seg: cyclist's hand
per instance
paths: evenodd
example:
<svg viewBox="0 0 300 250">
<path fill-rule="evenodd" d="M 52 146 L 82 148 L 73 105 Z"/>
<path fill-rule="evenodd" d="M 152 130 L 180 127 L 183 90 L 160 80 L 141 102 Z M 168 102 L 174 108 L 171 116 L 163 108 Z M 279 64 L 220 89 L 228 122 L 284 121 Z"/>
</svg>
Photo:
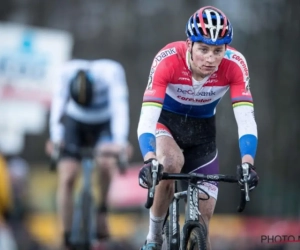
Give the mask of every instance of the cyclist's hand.
<svg viewBox="0 0 300 250">
<path fill-rule="evenodd" d="M 244 190 L 244 183 L 243 170 L 242 165 L 244 164 L 245 164 L 250 167 L 249 168 L 248 182 L 249 188 L 250 191 L 254 189 L 257 185 L 259 180 L 259 178 L 255 170 L 255 168 L 252 164 L 248 163 L 244 163 L 241 165 L 238 165 L 237 170 L 237 174 L 240 186 L 241 186 L 241 190 L 245 191 Z"/>
<path fill-rule="evenodd" d="M 156 159 L 152 158 L 144 162 L 144 166 L 140 169 L 139 176 L 139 185 L 144 188 L 148 189 L 152 187 L 152 160 L 157 161 Z M 163 171 L 163 167 L 160 163 L 158 169 L 158 176 L 156 185 L 158 184 L 161 179 Z"/>
<path fill-rule="evenodd" d="M 54 149 L 54 143 L 49 139 L 48 139 L 45 144 L 45 153 L 48 155 L 46 156 L 50 156 L 50 158 L 52 154 Z"/>
<path fill-rule="evenodd" d="M 62 143 L 55 143 L 51 142 L 50 160 L 50 169 L 51 171 L 55 171 L 56 170 L 56 166 L 58 161 L 59 160 L 62 146 Z"/>
<path fill-rule="evenodd" d="M 122 148 L 119 153 L 117 158 L 117 163 L 119 170 L 121 174 L 125 174 L 126 172 L 127 166 L 128 168 L 128 155 L 126 149 L 127 148 Z"/>
<path fill-rule="evenodd" d="M 51 157 L 56 154 L 57 150 L 58 150 L 63 147 L 63 142 L 54 142 L 49 139 L 48 139 L 45 144 L 45 153 L 50 157 Z"/>
</svg>

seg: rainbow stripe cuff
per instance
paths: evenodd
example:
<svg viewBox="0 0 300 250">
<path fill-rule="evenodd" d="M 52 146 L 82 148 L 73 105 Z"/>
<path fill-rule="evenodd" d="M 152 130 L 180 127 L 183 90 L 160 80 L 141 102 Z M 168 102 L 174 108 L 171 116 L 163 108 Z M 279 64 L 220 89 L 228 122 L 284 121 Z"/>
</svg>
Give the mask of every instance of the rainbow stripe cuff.
<svg viewBox="0 0 300 250">
<path fill-rule="evenodd" d="M 149 106 L 155 107 L 162 108 L 163 105 L 159 103 L 155 102 L 145 102 L 141 105 L 144 106 L 142 107 Z"/>
<path fill-rule="evenodd" d="M 253 103 L 249 102 L 237 102 L 232 105 L 233 107 L 233 108 L 241 106 L 249 106 L 253 107 L 254 106 Z"/>
</svg>

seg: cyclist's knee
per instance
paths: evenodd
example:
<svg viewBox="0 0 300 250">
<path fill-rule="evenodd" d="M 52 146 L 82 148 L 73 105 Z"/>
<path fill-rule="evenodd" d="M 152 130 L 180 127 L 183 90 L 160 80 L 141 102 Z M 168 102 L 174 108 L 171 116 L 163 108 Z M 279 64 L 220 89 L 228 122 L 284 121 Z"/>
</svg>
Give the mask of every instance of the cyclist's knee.
<svg viewBox="0 0 300 250">
<path fill-rule="evenodd" d="M 78 169 L 79 163 L 77 160 L 69 159 L 64 159 L 66 160 L 62 160 L 59 164 L 59 184 L 60 186 L 65 188 L 69 188 L 69 189 L 73 187 L 77 176 Z"/>
<path fill-rule="evenodd" d="M 183 167 L 184 161 L 183 157 L 177 156 L 178 157 L 163 156 L 159 158 L 159 162 L 164 166 L 164 172 L 171 173 L 179 173 Z"/>
<path fill-rule="evenodd" d="M 97 156 L 96 159 L 97 167 L 98 165 L 102 172 L 104 172 L 102 171 L 108 172 L 112 171 L 112 169 L 116 163 L 116 158 L 112 156 Z"/>
<path fill-rule="evenodd" d="M 113 167 L 116 163 L 116 157 L 118 154 L 118 149 L 115 145 L 110 143 L 111 144 L 107 144 L 99 145 L 96 147 L 96 157 L 95 159 L 98 166 L 104 171 L 109 171 L 112 165 Z"/>
</svg>

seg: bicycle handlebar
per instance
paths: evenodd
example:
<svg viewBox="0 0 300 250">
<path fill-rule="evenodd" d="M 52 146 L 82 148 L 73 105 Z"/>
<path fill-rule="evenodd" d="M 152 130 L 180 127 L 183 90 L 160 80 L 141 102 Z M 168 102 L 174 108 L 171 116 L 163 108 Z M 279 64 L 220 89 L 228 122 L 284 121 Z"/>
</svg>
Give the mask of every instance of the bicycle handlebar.
<svg viewBox="0 0 300 250">
<path fill-rule="evenodd" d="M 210 175 L 191 173 L 192 174 L 174 173 L 163 173 L 161 180 L 188 180 L 195 179 L 198 181 L 214 181 L 219 182 L 238 183 L 238 180 L 236 176 L 234 176 L 219 174 Z M 247 201 L 250 201 L 249 194 L 248 178 L 249 172 L 249 166 L 243 167 L 244 187 L 244 191 L 241 190 L 241 196 L 239 205 L 237 209 L 238 212 L 242 212 L 245 208 Z M 155 187 L 157 182 L 158 174 L 158 163 L 159 162 L 155 161 L 152 167 L 152 178 L 153 182 L 152 187 L 148 189 L 148 193 L 147 200 L 145 206 L 148 210 L 152 206 L 154 198 L 155 191 Z M 248 167 L 248 172 L 246 171 Z"/>
<path fill-rule="evenodd" d="M 108 151 L 102 152 L 98 155 L 101 156 L 108 157 L 112 157 L 116 158 L 117 162 L 117 166 L 121 174 L 125 174 L 128 166 L 128 162 L 127 153 L 124 149 L 119 153 L 112 152 Z M 52 155 L 50 157 L 50 171 L 55 171 L 59 157 L 60 157 L 61 149 L 58 145 L 55 145 Z M 77 151 L 81 157 L 93 158 L 95 153 L 94 152 L 94 148 L 90 147 L 84 147 Z"/>
<path fill-rule="evenodd" d="M 167 180 L 186 180 L 195 179 L 198 181 L 213 181 L 224 182 L 237 183 L 238 181 L 236 177 L 236 176 L 225 175 L 219 174 L 209 175 L 192 173 L 190 174 L 176 173 L 170 174 L 172 173 L 163 173 L 162 178 L 162 179 Z"/>
</svg>

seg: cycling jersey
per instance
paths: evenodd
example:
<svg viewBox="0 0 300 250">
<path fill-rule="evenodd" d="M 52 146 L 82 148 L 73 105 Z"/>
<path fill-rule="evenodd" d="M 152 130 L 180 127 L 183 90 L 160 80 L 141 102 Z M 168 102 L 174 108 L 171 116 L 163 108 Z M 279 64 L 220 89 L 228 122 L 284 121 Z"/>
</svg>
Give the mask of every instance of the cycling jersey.
<svg viewBox="0 0 300 250">
<path fill-rule="evenodd" d="M 168 44 L 155 56 L 150 72 L 147 87 L 145 91 L 143 101 L 138 130 L 139 143 L 143 156 L 148 152 L 155 152 L 155 134 L 157 123 L 162 109 L 171 112 L 187 117 L 192 117 L 201 119 L 211 117 L 215 115 L 217 105 L 229 88 L 234 112 L 238 127 L 240 151 L 242 156 L 247 154 L 255 156 L 257 144 L 257 130 L 254 115 L 253 102 L 249 86 L 249 73 L 246 61 L 243 55 L 232 47 L 227 46 L 225 55 L 217 69 L 210 75 L 200 81 L 196 81 L 192 76 L 189 64 L 190 56 L 185 42 L 181 41 Z"/>
<path fill-rule="evenodd" d="M 52 103 L 50 119 L 50 134 L 52 142 L 61 142 L 63 138 L 64 130 L 63 124 L 61 122 L 63 115 L 66 115 L 80 122 L 87 124 L 101 124 L 111 120 L 111 129 L 113 141 L 120 144 L 126 143 L 129 129 L 129 120 L 128 93 L 125 72 L 121 64 L 115 61 L 107 59 L 101 59 L 93 61 L 79 60 L 72 60 L 66 63 L 62 70 L 61 74 L 54 93 L 54 98 Z M 89 76 L 93 82 L 93 89 L 94 91 L 91 105 L 88 107 L 81 106 L 71 99 L 69 91 L 71 81 L 79 70 L 83 70 L 87 71 Z"/>
</svg>

